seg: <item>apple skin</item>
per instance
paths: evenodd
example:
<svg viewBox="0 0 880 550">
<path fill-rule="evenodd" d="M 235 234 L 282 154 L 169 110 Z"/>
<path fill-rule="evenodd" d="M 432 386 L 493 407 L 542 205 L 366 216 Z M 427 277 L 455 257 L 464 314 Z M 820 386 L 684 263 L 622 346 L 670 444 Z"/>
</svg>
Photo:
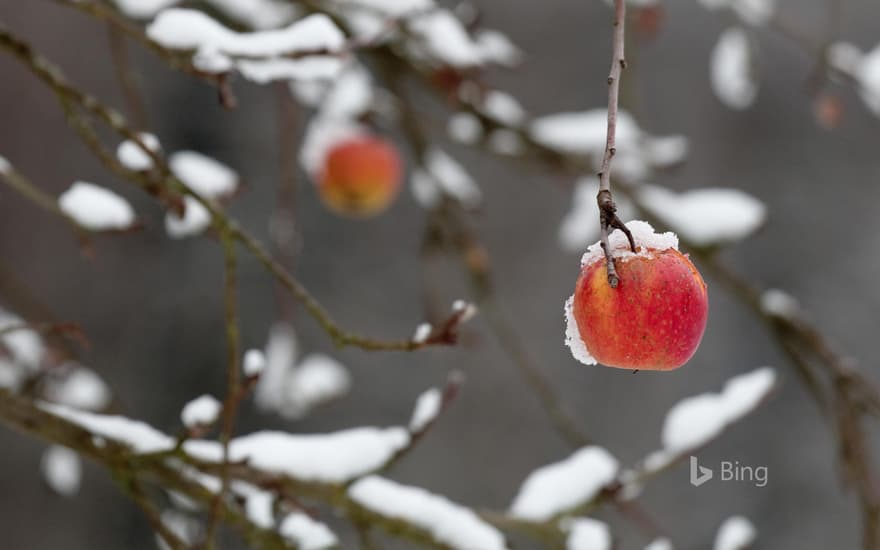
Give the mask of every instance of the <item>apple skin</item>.
<svg viewBox="0 0 880 550">
<path fill-rule="evenodd" d="M 400 157 L 397 148 L 387 140 L 373 136 L 361 136 L 342 141 L 332 147 L 326 155 L 319 179 L 319 193 L 322 200 L 331 210 L 345 216 L 357 218 L 366 218 L 374 216 L 388 208 L 400 191 L 402 170 Z"/>
<path fill-rule="evenodd" d="M 611 367 L 630 369 L 667 371 L 680 367 L 692 357 L 699 345 L 706 326 L 708 311 L 708 299 L 706 285 L 696 268 L 686 256 L 672 248 L 664 250 L 650 249 L 636 256 L 616 258 L 615 263 L 620 280 L 616 289 L 608 285 L 605 259 L 601 258 L 583 267 L 576 285 L 573 303 L 573 314 L 580 336 L 589 352 L 599 363 Z"/>
</svg>

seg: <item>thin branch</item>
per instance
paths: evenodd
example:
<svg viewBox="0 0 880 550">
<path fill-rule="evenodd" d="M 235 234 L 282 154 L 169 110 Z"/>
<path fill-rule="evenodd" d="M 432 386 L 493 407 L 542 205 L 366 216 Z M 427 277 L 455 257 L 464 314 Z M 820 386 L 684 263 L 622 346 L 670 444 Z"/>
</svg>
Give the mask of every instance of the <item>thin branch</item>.
<svg viewBox="0 0 880 550">
<path fill-rule="evenodd" d="M 573 418 L 566 412 L 561 399 L 546 375 L 534 364 L 515 329 L 506 317 L 495 296 L 490 278 L 488 253 L 476 234 L 469 228 L 460 204 L 451 200 L 443 200 L 430 214 L 426 228 L 425 251 L 431 251 L 432 236 L 450 232 L 452 241 L 461 257 L 480 309 L 486 312 L 486 320 L 496 339 L 538 398 L 553 427 L 562 438 L 575 449 L 589 443 L 589 438 L 581 432 Z M 425 159 L 428 147 L 428 142 L 418 118 L 408 106 L 413 104 L 407 98 L 402 81 L 402 68 L 400 63 L 390 60 L 380 66 L 387 86 L 402 101 L 401 124 L 416 159 Z"/>
<path fill-rule="evenodd" d="M 600 214 L 600 234 L 601 246 L 605 254 L 607 269 L 607 279 L 610 286 L 615 289 L 619 283 L 619 276 L 616 271 L 613 255 L 609 242 L 609 235 L 616 228 L 626 233 L 632 252 L 636 252 L 636 247 L 631 233 L 616 214 L 616 206 L 612 198 L 610 181 L 612 160 L 616 152 L 616 131 L 618 111 L 618 101 L 621 73 L 626 64 L 624 55 L 625 41 L 625 25 L 626 5 L 625 0 L 615 0 L 613 28 L 611 67 L 607 81 L 608 87 L 608 101 L 606 143 L 599 173 L 599 191 L 597 195 L 597 203 Z"/>
<path fill-rule="evenodd" d="M 125 472 L 119 481 L 119 484 L 123 490 L 139 507 L 155 532 L 168 547 L 173 550 L 184 550 L 188 548 L 188 544 L 172 531 L 165 522 L 161 520 L 161 515 L 147 494 L 143 485 L 137 478 L 135 472 Z"/>
<path fill-rule="evenodd" d="M 136 76 L 129 63 L 128 50 L 124 32 L 118 26 L 109 21 L 106 25 L 107 29 L 110 52 L 115 72 L 127 107 L 127 111 L 133 125 L 139 129 L 147 128 L 145 104 L 140 93 Z"/>
<path fill-rule="evenodd" d="M 217 230 L 227 231 L 249 251 L 286 288 L 303 304 L 305 308 L 339 347 L 352 346 L 371 351 L 412 351 L 435 345 L 449 345 L 455 342 L 455 333 L 451 330 L 439 337 L 418 341 L 413 339 L 392 341 L 373 339 L 345 329 L 338 325 L 312 294 L 274 259 L 265 247 L 230 218 L 213 202 L 195 193 L 173 175 L 164 159 L 144 143 L 140 135 L 128 126 L 123 115 L 105 106 L 92 96 L 85 94 L 68 83 L 59 69 L 34 51 L 30 45 L 11 34 L 7 29 L 0 27 L 0 47 L 7 50 L 20 60 L 58 95 L 70 123 L 86 143 L 106 166 L 168 204 L 170 208 L 179 208 L 179 196 L 188 195 L 201 203 L 209 212 Z M 89 122 L 76 112 L 74 106 L 81 108 L 106 124 L 123 138 L 135 143 L 154 162 L 155 172 L 137 172 L 127 169 L 101 144 Z M 454 328 L 464 319 L 456 312 L 448 318 L 455 321 L 448 324 Z"/>
<path fill-rule="evenodd" d="M 224 294 L 225 328 L 227 347 L 227 392 L 222 411 L 222 424 L 220 438 L 223 451 L 221 470 L 221 488 L 212 506 L 205 538 L 207 547 L 212 548 L 214 544 L 214 536 L 218 523 L 222 502 L 229 490 L 229 447 L 234 431 L 234 426 L 238 408 L 243 394 L 241 387 L 240 364 L 240 338 L 238 324 L 237 274 L 236 243 L 231 234 L 221 231 L 221 240 L 224 256 Z"/>
</svg>

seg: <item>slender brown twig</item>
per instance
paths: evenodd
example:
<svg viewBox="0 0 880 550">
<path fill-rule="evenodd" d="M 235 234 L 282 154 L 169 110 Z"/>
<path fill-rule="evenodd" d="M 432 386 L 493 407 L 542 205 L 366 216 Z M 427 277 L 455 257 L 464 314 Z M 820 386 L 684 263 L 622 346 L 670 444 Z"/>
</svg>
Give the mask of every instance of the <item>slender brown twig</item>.
<svg viewBox="0 0 880 550">
<path fill-rule="evenodd" d="M 618 102 L 621 74 L 625 64 L 625 21 L 626 11 L 625 0 L 615 0 L 612 46 L 612 59 L 608 80 L 608 103 L 606 143 L 599 173 L 599 191 L 597 195 L 597 203 L 600 214 L 600 241 L 606 259 L 608 284 L 614 288 L 619 284 L 619 277 L 616 271 L 613 255 L 609 242 L 609 235 L 615 229 L 620 229 L 627 236 L 632 251 L 636 253 L 636 247 L 631 233 L 616 214 L 616 206 L 612 197 L 610 181 L 612 160 L 616 152 L 616 131 L 618 111 Z"/>
<path fill-rule="evenodd" d="M 108 35 L 109 47 L 114 68 L 127 109 L 126 109 L 134 127 L 138 129 L 143 129 L 147 127 L 147 121 L 145 105 L 140 93 L 136 75 L 131 69 L 128 56 L 128 49 L 124 32 L 117 26 L 108 21 L 106 25 Z"/>
<path fill-rule="evenodd" d="M 238 298 L 236 242 L 230 233 L 221 231 L 221 240 L 224 256 L 224 294 L 225 330 L 227 346 L 227 393 L 222 410 L 222 424 L 220 438 L 222 447 L 221 488 L 211 509 L 205 539 L 207 549 L 214 547 L 214 537 L 220 515 L 221 505 L 229 490 L 229 482 L 230 442 L 232 438 L 237 411 L 242 397 L 240 367 L 240 339 L 238 323 Z"/>
<path fill-rule="evenodd" d="M 352 346 L 371 351 L 412 351 L 435 345 L 452 345 L 456 340 L 456 328 L 464 319 L 457 311 L 449 316 L 448 331 L 437 333 L 424 340 L 382 340 L 365 336 L 345 329 L 336 322 L 313 295 L 278 262 L 274 259 L 262 243 L 252 236 L 222 211 L 216 203 L 194 192 L 173 175 L 161 155 L 147 146 L 140 135 L 131 128 L 122 114 L 105 106 L 94 97 L 83 92 L 68 83 L 59 68 L 34 51 L 29 44 L 15 36 L 5 28 L 0 27 L 0 47 L 10 52 L 55 92 L 67 114 L 69 123 L 105 165 L 118 174 L 168 204 L 169 209 L 180 208 L 180 196 L 187 195 L 199 202 L 208 210 L 217 229 L 226 231 L 260 262 L 304 307 L 339 347 Z M 130 170 L 120 163 L 100 142 L 89 121 L 77 112 L 77 107 L 107 125 L 121 137 L 136 144 L 153 162 L 154 170 L 139 172 Z"/>
</svg>

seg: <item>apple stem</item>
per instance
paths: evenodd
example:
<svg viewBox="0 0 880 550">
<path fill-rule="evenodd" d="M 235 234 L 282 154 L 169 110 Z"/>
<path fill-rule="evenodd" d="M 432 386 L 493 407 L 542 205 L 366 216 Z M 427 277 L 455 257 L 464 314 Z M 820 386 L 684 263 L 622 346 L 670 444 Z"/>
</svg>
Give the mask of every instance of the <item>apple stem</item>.
<svg viewBox="0 0 880 550">
<path fill-rule="evenodd" d="M 616 288 L 619 283 L 619 277 L 616 271 L 612 250 L 609 243 L 609 235 L 616 229 L 623 231 L 627 238 L 632 252 L 636 253 L 637 251 L 632 234 L 616 213 L 616 206 L 613 200 L 610 190 L 600 190 L 597 196 L 597 200 L 600 211 L 600 238 L 601 246 L 605 255 L 607 266 L 608 281 L 611 288 Z"/>
<path fill-rule="evenodd" d="M 600 240 L 606 259 L 609 285 L 615 289 L 620 282 L 615 267 L 612 252 L 608 240 L 609 235 L 615 229 L 620 229 L 626 234 L 633 252 L 637 252 L 631 233 L 616 214 L 616 206 L 613 200 L 610 187 L 611 161 L 616 152 L 615 144 L 620 77 L 622 71 L 626 66 L 624 55 L 625 6 L 625 0 L 614 0 L 614 11 L 611 68 L 607 79 L 608 87 L 608 103 L 606 145 L 599 173 L 599 191 L 597 195 L 597 201 L 600 213 Z"/>
</svg>

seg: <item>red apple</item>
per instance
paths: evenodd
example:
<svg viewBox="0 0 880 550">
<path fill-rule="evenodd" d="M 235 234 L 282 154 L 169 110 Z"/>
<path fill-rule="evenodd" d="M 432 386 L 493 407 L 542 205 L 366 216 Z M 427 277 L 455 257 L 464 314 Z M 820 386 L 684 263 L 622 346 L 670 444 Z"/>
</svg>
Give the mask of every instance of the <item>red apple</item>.
<svg viewBox="0 0 880 550">
<path fill-rule="evenodd" d="M 352 217 L 370 217 L 380 213 L 389 207 L 399 192 L 401 183 L 401 161 L 396 147 L 387 140 L 373 136 L 358 136 L 340 142 L 331 147 L 325 157 L 319 180 L 319 192 L 324 203 L 335 212 Z"/>
<path fill-rule="evenodd" d="M 593 360 L 606 366 L 642 370 L 673 370 L 685 364 L 695 353 L 705 329 L 708 311 L 708 300 L 706 286 L 701 276 L 688 257 L 673 247 L 663 249 L 641 247 L 638 254 L 627 253 L 625 249 L 612 247 L 616 257 L 615 264 L 620 280 L 616 289 L 609 286 L 605 260 L 601 254 L 592 254 L 589 261 L 583 265 L 569 308 L 569 324 L 576 323 L 576 335 L 571 333 L 573 327 L 569 326 L 569 338 L 579 338 Z M 579 344 L 568 341 L 574 352 Z"/>
</svg>

